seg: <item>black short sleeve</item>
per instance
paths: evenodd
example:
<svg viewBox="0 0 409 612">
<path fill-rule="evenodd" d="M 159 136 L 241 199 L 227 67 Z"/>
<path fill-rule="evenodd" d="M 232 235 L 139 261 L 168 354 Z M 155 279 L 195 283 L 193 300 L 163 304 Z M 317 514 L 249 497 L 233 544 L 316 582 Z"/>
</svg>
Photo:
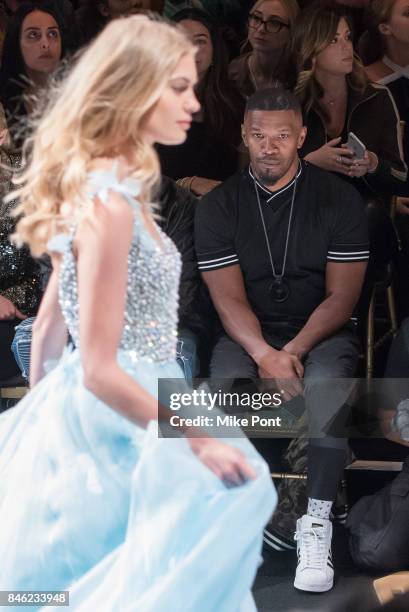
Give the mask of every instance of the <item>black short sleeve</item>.
<svg viewBox="0 0 409 612">
<path fill-rule="evenodd" d="M 345 182 L 336 181 L 336 197 L 333 198 L 334 205 L 330 207 L 332 217 L 329 221 L 330 225 L 330 237 L 327 258 L 327 262 L 347 263 L 351 263 L 369 260 L 368 220 L 365 213 L 363 200 L 357 190 L 356 190 Z"/>
<path fill-rule="evenodd" d="M 203 197 L 197 206 L 195 217 L 195 245 L 198 262 L 199 271 L 209 271 L 237 264 L 239 260 L 235 245 L 234 234 L 236 223 L 236 204 L 233 197 L 235 193 L 234 182 L 230 179 L 222 185 Z"/>
</svg>

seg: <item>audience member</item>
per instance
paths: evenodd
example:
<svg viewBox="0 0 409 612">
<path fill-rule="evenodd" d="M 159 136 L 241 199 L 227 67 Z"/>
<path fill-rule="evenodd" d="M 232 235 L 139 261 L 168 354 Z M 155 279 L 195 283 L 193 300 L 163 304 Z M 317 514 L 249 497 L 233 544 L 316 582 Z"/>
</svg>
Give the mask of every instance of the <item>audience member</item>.
<svg viewBox="0 0 409 612">
<path fill-rule="evenodd" d="M 165 0 L 164 14 L 167 18 L 172 19 L 176 13 L 184 9 L 190 8 L 194 8 L 202 10 L 208 14 L 219 26 L 231 57 L 236 57 L 239 53 L 244 34 L 245 21 L 249 10 L 254 2 L 254 0 Z"/>
<path fill-rule="evenodd" d="M 366 14 L 366 10 L 370 0 L 298 0 L 301 10 L 304 10 L 314 4 L 320 4 L 321 6 L 326 3 L 327 4 L 331 2 L 340 6 L 343 13 L 347 16 L 349 21 L 353 27 L 352 32 L 354 43 L 357 43 L 360 37 L 365 30 Z"/>
<path fill-rule="evenodd" d="M 39 92 L 46 87 L 49 77 L 54 73 L 64 53 L 64 44 L 61 34 L 61 27 L 58 16 L 53 6 L 40 3 L 28 3 L 23 5 L 18 9 L 9 25 L 4 43 L 3 56 L 0 72 L 0 100 L 5 109 L 8 123 L 13 143 L 17 148 L 21 146 L 23 141 L 22 120 L 33 111 Z"/>
<path fill-rule="evenodd" d="M 35 313 L 40 302 L 41 292 L 39 269 L 26 248 L 19 249 L 10 243 L 9 236 L 14 230 L 15 220 L 10 214 L 16 202 L 4 202 L 4 198 L 13 188 L 11 181 L 13 168 L 19 169 L 21 161 L 19 154 L 8 151 L 4 144 L 0 148 L 1 163 L 0 170 L 0 380 L 5 380 L 18 374 L 19 369 L 11 350 L 15 326 L 27 317 Z M 3 118 L 3 131 L 5 126 Z"/>
<path fill-rule="evenodd" d="M 195 223 L 198 264 L 224 328 L 224 333 L 217 342 L 211 360 L 211 376 L 217 380 L 256 377 L 276 379 L 284 399 L 288 400 L 300 393 L 303 378 L 305 400 L 310 417 L 311 438 L 308 453 L 308 512 L 296 523 L 299 558 L 295 582 L 296 588 L 309 591 L 326 591 L 333 586 L 333 570 L 330 551 L 332 527 L 329 517 L 345 461 L 347 440 L 327 431 L 346 399 L 346 389 L 337 388 L 334 378 L 354 377 L 359 354 L 359 346 L 354 325 L 350 319 L 361 290 L 368 257 L 367 227 L 362 200 L 354 188 L 334 175 L 299 159 L 298 154 L 306 136 L 299 102 L 295 95 L 278 88 L 257 91 L 248 101 L 243 128 L 243 140 L 249 151 L 251 165 L 237 173 L 202 199 L 198 205 Z"/>
<path fill-rule="evenodd" d="M 274 85 L 277 81 L 287 85 L 290 77 L 287 73 L 289 69 L 289 59 L 287 55 L 287 46 L 291 36 L 292 27 L 299 10 L 297 0 L 257 0 L 248 16 L 248 37 L 243 49 L 243 54 L 231 62 L 229 69 L 229 77 L 244 98 L 251 96 L 256 90 Z"/>
<path fill-rule="evenodd" d="M 368 76 L 371 81 L 387 86 L 391 92 L 396 103 L 401 119 L 404 123 L 403 130 L 403 150 L 406 163 L 409 163 L 409 4 L 407 0 L 372 0 L 370 7 L 370 28 L 368 34 L 368 42 L 372 49 L 379 51 L 376 61 L 366 68 Z M 404 316 L 409 316 L 409 285 L 407 272 L 409 264 L 409 196 L 396 198 L 396 209 L 397 215 L 395 221 L 401 242 L 402 248 L 398 261 L 398 303 L 400 314 Z"/>
<path fill-rule="evenodd" d="M 300 14 L 294 29 L 293 47 L 298 69 L 296 92 L 302 103 L 308 132 L 301 153 L 310 162 L 322 168 L 339 174 L 351 181 L 363 196 L 376 194 L 390 196 L 404 190 L 407 176 L 407 169 L 402 157 L 402 153 L 398 114 L 390 93 L 385 87 L 370 85 L 362 65 L 354 53 L 350 26 L 343 12 L 333 7 L 316 6 Z M 363 159 L 357 159 L 346 145 L 351 130 L 367 148 Z"/>
<path fill-rule="evenodd" d="M 300 14 L 294 28 L 293 49 L 298 69 L 296 92 L 303 105 L 307 135 L 300 153 L 307 161 L 324 169 L 332 171 L 353 184 L 360 192 L 366 202 L 369 226 L 371 259 L 358 314 L 361 323 L 365 321 L 373 286 L 376 278 L 396 254 L 396 237 L 389 214 L 391 197 L 406 190 L 407 168 L 403 158 L 398 114 L 390 92 L 383 86 L 369 84 L 365 71 L 359 59 L 354 53 L 350 26 L 342 10 L 332 6 L 316 5 Z M 361 159 L 346 145 L 351 131 L 362 142 L 366 150 Z"/>
<path fill-rule="evenodd" d="M 83 45 L 89 44 L 105 26 L 111 19 L 146 11 L 162 12 L 164 3 L 164 0 L 83 0 L 76 12 L 76 17 L 80 33 L 81 43 Z"/>
<path fill-rule="evenodd" d="M 378 51 L 378 59 L 373 63 L 366 67 L 367 75 L 372 82 L 386 85 L 391 92 L 398 108 L 401 120 L 405 121 L 404 144 L 405 161 L 409 161 L 409 5 L 407 0 L 372 0 L 369 13 L 370 27 L 369 33 L 372 47 Z"/>
<path fill-rule="evenodd" d="M 159 146 L 158 150 L 163 174 L 171 177 L 198 196 L 204 195 L 237 170 L 239 161 L 240 126 L 243 114 L 243 104 L 239 95 L 229 84 L 227 76 L 227 59 L 226 50 L 217 27 L 204 12 L 194 9 L 187 9 L 177 14 L 174 19 L 188 31 L 198 48 L 196 59 L 198 78 L 196 94 L 201 104 L 201 110 L 195 114 L 187 139 L 183 145 L 175 146 Z M 182 91 L 186 84 L 182 82 L 178 86 Z"/>
<path fill-rule="evenodd" d="M 37 3 L 53 7 L 58 17 L 58 21 L 65 44 L 66 50 L 72 52 L 77 50 L 80 44 L 80 37 L 75 15 L 73 3 L 71 0 L 36 0 Z M 22 4 L 26 4 L 28 0 L 3 0 L 4 4 L 7 23 L 13 20 L 14 15 Z"/>
</svg>

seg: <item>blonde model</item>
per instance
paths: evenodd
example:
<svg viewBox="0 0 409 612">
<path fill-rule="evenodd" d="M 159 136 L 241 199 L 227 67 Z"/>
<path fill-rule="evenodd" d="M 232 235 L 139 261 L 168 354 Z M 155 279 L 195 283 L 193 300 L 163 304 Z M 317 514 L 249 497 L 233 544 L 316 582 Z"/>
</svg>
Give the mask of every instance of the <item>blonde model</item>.
<svg viewBox="0 0 409 612">
<path fill-rule="evenodd" d="M 19 184 L 22 216 L 15 239 L 28 243 L 34 256 L 46 251 L 51 255 L 54 269 L 34 328 L 30 393 L 14 408 L 0 416 L 0 555 L 2 560 L 0 590 L 47 591 L 69 589 L 71 611 L 195 612 L 255 610 L 250 591 L 259 561 L 263 527 L 273 508 L 275 496 L 266 465 L 245 437 L 226 442 L 188 430 L 174 440 L 158 437 L 157 379 L 182 378 L 175 356 L 180 257 L 172 242 L 157 228 L 151 204 L 151 189 L 160 175 L 153 144 L 181 144 L 198 107 L 193 88 L 197 80 L 193 46 L 179 29 L 138 15 L 112 22 L 80 58 L 66 79 L 50 95 L 50 101 L 27 149 L 29 162 Z M 42 596 L 30 596 L 31 610 L 51 602 Z M 69 333 L 72 347 L 66 347 Z"/>
</svg>

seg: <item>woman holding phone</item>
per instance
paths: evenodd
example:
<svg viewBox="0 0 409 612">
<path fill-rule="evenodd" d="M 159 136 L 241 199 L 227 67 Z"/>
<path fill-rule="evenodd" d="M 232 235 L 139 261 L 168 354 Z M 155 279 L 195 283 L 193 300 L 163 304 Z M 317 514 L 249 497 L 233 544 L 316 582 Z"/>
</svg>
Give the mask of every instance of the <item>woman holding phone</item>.
<svg viewBox="0 0 409 612">
<path fill-rule="evenodd" d="M 351 26 L 342 8 L 333 5 L 323 6 L 319 3 L 300 13 L 295 25 L 292 45 L 298 73 L 295 90 L 303 105 L 307 136 L 300 153 L 307 161 L 329 171 L 336 173 L 353 184 L 363 197 L 367 213 L 371 255 L 364 287 L 358 309 L 358 319 L 365 321 L 374 283 L 396 253 L 396 237 L 389 214 L 391 196 L 406 193 L 407 169 L 403 156 L 399 114 L 389 90 L 381 85 L 370 84 L 362 64 L 354 51 Z M 365 148 L 360 159 L 348 145 L 348 140 L 355 148 L 359 140 Z"/>
<path fill-rule="evenodd" d="M 407 174 L 407 169 L 403 159 L 398 113 L 392 97 L 385 87 L 370 84 L 360 60 L 354 53 L 351 27 L 341 8 L 330 6 L 324 7 L 316 5 L 300 13 L 294 28 L 293 52 L 296 59 L 298 75 L 295 89 L 303 105 L 308 132 L 301 153 L 306 160 L 325 169 L 342 175 L 352 182 L 365 198 L 378 194 L 386 198 L 404 191 Z M 366 149 L 361 160 L 355 156 L 347 144 L 350 131 L 362 142 Z"/>
</svg>

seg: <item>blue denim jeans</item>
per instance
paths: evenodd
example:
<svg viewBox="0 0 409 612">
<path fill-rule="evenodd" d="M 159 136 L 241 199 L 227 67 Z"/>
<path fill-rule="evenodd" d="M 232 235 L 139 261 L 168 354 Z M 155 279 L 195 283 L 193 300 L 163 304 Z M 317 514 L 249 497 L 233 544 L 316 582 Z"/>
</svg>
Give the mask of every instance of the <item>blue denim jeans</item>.
<svg viewBox="0 0 409 612">
<path fill-rule="evenodd" d="M 198 338 L 194 332 L 186 328 L 184 328 L 179 331 L 177 345 L 177 360 L 183 371 L 186 381 L 190 382 L 194 378 L 198 376 L 200 367 L 198 355 Z"/>
<path fill-rule="evenodd" d="M 30 355 L 31 350 L 32 328 L 35 318 L 34 316 L 26 319 L 15 328 L 16 332 L 12 344 L 11 348 L 17 363 L 24 377 L 28 379 L 29 377 Z"/>
<path fill-rule="evenodd" d="M 177 343 L 177 360 L 183 371 L 186 380 L 190 381 L 199 374 L 199 361 L 197 351 L 198 340 L 196 334 L 185 328 L 180 331 Z M 35 318 L 32 317 L 25 320 L 16 327 L 16 331 L 12 345 L 12 350 L 17 363 L 24 377 L 28 378 L 29 374 L 32 327 Z"/>
</svg>

